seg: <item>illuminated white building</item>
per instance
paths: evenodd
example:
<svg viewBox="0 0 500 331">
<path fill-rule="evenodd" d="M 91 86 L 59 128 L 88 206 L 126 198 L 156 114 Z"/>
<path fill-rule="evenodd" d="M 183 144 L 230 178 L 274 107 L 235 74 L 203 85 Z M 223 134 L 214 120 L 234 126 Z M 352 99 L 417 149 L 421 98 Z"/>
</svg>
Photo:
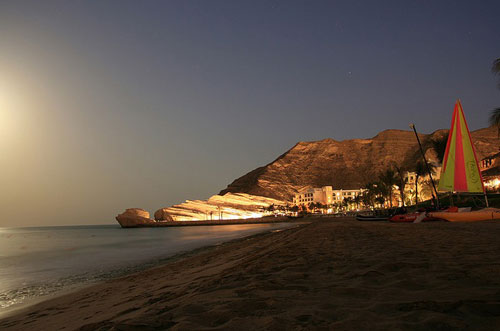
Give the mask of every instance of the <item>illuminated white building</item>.
<svg viewBox="0 0 500 331">
<path fill-rule="evenodd" d="M 347 198 L 351 198 L 353 199 L 357 196 L 361 195 L 366 190 L 362 189 L 357 189 L 345 190 L 341 189 L 337 190 L 333 190 L 332 186 L 326 186 L 319 188 L 310 188 L 298 193 L 293 198 L 293 204 L 298 205 L 307 205 L 311 203 L 320 203 L 324 205 L 329 205 L 333 204 L 340 203 Z"/>
<path fill-rule="evenodd" d="M 331 204 L 333 196 L 332 186 L 325 186 L 320 188 L 310 188 L 296 194 L 293 198 L 293 203 L 296 205 L 303 205 L 301 204 L 307 205 L 313 202 L 322 204 L 327 205 Z"/>
<path fill-rule="evenodd" d="M 405 177 L 407 186 L 408 185 L 414 186 L 415 185 L 416 177 L 416 172 L 406 172 Z"/>
<path fill-rule="evenodd" d="M 357 196 L 358 196 L 362 195 L 364 191 L 367 191 L 364 189 L 357 189 L 345 190 L 342 189 L 338 190 L 333 190 L 333 199 L 332 203 L 341 203 L 344 199 L 349 198 L 353 199 Z"/>
<path fill-rule="evenodd" d="M 495 153 L 497 154 L 491 155 L 481 160 L 479 165 L 481 172 L 485 188 L 489 191 L 493 191 L 497 192 L 500 191 L 500 153 Z"/>
</svg>

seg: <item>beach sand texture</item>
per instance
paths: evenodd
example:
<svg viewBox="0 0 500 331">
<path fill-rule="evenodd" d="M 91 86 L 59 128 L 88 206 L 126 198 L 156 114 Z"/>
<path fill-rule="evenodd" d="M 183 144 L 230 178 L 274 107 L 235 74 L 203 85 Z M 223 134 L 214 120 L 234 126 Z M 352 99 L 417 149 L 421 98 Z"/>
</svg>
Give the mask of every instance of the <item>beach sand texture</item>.
<svg viewBox="0 0 500 331">
<path fill-rule="evenodd" d="M 358 330 L 363 329 L 500 329 L 500 220 L 469 224 L 454 224 L 442 222 L 415 224 L 394 224 L 383 222 L 358 222 L 350 218 L 321 218 L 301 226 L 279 232 L 264 234 L 210 248 L 160 267 L 96 285 L 36 305 L 0 321 L 0 329 L 31 330 L 109 330 L 138 330 L 161 329 L 186 330 L 211 329 L 277 329 L 281 330 L 314 329 Z"/>
</svg>

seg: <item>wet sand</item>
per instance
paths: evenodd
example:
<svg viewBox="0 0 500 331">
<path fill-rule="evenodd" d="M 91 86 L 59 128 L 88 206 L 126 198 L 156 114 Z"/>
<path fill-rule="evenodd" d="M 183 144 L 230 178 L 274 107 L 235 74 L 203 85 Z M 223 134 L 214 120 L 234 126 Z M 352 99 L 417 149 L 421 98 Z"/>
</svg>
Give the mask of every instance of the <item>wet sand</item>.
<svg viewBox="0 0 500 331">
<path fill-rule="evenodd" d="M 103 283 L 38 304 L 0 321 L 0 329 L 31 330 L 109 330 L 138 330 L 161 329 L 185 330 L 202 329 L 335 329 L 339 330 L 370 329 L 500 329 L 500 221 L 462 224 L 441 222 L 414 224 L 394 224 L 383 222 L 358 222 L 350 218 L 323 218 L 295 228 L 259 235 L 207 249 L 160 267 Z"/>
</svg>

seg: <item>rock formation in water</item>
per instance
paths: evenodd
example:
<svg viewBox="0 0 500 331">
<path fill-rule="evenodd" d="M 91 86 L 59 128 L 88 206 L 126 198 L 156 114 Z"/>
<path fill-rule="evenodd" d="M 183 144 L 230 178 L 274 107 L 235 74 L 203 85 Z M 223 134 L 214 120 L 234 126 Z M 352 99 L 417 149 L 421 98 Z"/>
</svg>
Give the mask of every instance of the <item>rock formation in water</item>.
<svg viewBox="0 0 500 331">
<path fill-rule="evenodd" d="M 132 227 L 138 224 L 147 224 L 153 222 L 150 218 L 149 212 L 139 208 L 129 208 L 123 213 L 116 216 L 116 220 L 119 222 L 122 227 Z"/>
<path fill-rule="evenodd" d="M 247 193 L 252 195 L 263 196 L 286 201 L 291 199 L 295 193 L 306 187 L 318 187 L 330 185 L 337 189 L 359 188 L 376 179 L 380 173 L 392 164 L 410 168 L 420 156 L 417 143 L 413 132 L 400 130 L 386 130 L 370 139 L 355 139 L 340 141 L 330 139 L 308 142 L 300 142 L 275 160 L 267 165 L 258 168 L 235 180 L 219 193 L 222 195 L 228 193 Z M 496 128 L 491 127 L 471 132 L 472 138 L 478 155 L 480 159 L 498 151 L 498 140 Z M 448 130 L 439 130 L 431 134 L 420 134 L 419 136 L 426 150 L 426 155 L 436 162 L 436 154 L 432 147 L 431 140 L 445 136 Z"/>
<path fill-rule="evenodd" d="M 161 208 L 154 213 L 154 219 L 157 221 L 173 221 L 173 220 L 172 216 L 168 213 L 167 208 Z"/>
</svg>

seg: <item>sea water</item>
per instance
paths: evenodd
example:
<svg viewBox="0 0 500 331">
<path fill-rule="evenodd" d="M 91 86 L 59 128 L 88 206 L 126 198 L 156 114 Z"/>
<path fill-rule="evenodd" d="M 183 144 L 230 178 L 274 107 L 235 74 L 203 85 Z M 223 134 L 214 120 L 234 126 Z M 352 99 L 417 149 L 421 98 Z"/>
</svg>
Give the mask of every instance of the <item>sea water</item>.
<svg viewBox="0 0 500 331">
<path fill-rule="evenodd" d="M 56 294 L 61 291 L 102 280 L 120 276 L 160 264 L 168 258 L 180 253 L 202 247 L 216 244 L 266 231 L 274 231 L 293 226 L 293 223 L 275 223 L 273 224 L 246 224 L 230 225 L 147 228 L 122 229 L 117 225 L 14 228 L 0 228 L 0 314 L 14 307 L 22 306 L 38 298 Z"/>
</svg>

